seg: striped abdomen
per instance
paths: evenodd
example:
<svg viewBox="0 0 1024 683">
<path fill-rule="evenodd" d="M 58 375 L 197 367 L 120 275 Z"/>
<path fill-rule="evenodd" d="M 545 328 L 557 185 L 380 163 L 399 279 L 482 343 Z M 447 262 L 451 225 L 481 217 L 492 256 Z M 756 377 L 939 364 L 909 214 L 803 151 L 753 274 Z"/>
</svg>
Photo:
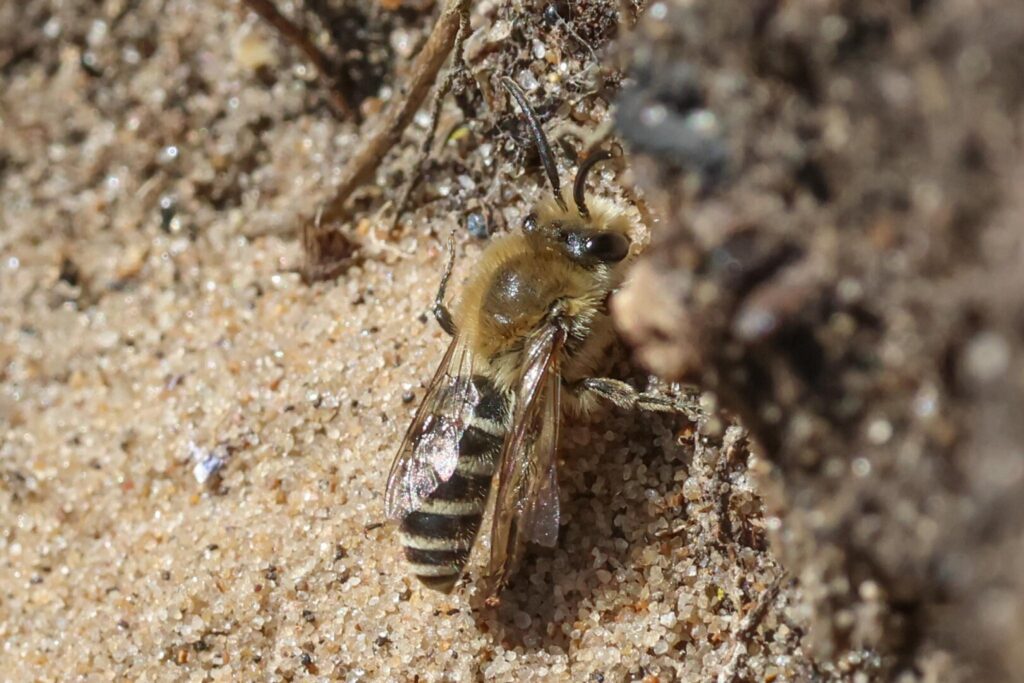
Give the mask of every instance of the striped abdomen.
<svg viewBox="0 0 1024 683">
<path fill-rule="evenodd" d="M 480 527 L 510 413 L 507 398 L 497 391 L 493 383 L 481 376 L 474 376 L 472 380 L 481 397 L 470 424 L 461 437 L 457 465 L 454 473 L 424 500 L 420 507 L 403 518 L 400 527 L 405 554 L 413 572 L 427 587 L 448 593 L 461 575 Z"/>
</svg>

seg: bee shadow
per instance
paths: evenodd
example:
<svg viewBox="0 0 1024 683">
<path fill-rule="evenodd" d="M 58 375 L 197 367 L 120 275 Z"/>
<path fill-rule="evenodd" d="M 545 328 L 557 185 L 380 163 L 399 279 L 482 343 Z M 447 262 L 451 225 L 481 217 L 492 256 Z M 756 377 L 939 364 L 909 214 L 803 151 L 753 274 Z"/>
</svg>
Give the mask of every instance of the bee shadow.
<svg viewBox="0 0 1024 683">
<path fill-rule="evenodd" d="M 560 449 L 561 529 L 557 548 L 530 547 L 510 584 L 504 588 L 497 607 L 482 606 L 475 610 L 479 627 L 506 645 L 540 651 L 552 647 L 566 652 L 587 612 L 594 610 L 602 592 L 611 597 L 618 590 L 608 578 L 618 570 L 637 567 L 640 554 L 652 542 L 646 530 L 661 516 L 682 515 L 682 510 L 653 512 L 645 496 L 648 489 L 638 481 L 641 471 L 649 482 L 653 472 L 660 482 L 653 495 L 664 500 L 683 485 L 673 477 L 677 471 L 687 470 L 692 453 L 689 447 L 676 444 L 675 433 L 690 424 L 682 417 L 608 411 L 597 415 L 589 422 L 563 422 Z"/>
</svg>

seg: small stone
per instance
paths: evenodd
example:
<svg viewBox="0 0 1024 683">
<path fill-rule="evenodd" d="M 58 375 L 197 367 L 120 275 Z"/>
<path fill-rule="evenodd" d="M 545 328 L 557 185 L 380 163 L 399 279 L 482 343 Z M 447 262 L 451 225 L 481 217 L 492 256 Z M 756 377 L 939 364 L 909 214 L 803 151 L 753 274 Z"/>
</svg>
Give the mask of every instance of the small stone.
<svg viewBox="0 0 1024 683">
<path fill-rule="evenodd" d="M 487 239 L 490 235 L 490 230 L 486 218 L 479 212 L 473 212 L 467 215 L 466 222 L 467 229 L 474 238 L 481 239 Z"/>
<path fill-rule="evenodd" d="M 963 354 L 964 368 L 969 378 L 981 384 L 993 382 L 1005 374 L 1009 365 L 1011 354 L 1009 346 L 1003 336 L 997 333 L 989 331 L 977 334 L 968 344 Z"/>
</svg>

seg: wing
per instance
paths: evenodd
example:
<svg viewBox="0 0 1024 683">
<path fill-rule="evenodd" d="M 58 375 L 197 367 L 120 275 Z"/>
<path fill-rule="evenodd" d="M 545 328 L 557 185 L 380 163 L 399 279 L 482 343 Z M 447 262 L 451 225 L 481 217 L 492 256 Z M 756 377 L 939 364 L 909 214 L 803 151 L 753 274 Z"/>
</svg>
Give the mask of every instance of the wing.
<svg viewBox="0 0 1024 683">
<path fill-rule="evenodd" d="M 395 457 L 389 473 L 385 497 L 386 514 L 394 519 L 420 507 L 421 503 L 443 482 L 450 478 L 457 464 L 459 443 L 479 400 L 479 393 L 472 382 L 473 364 L 471 351 L 457 336 L 451 343 L 433 378 Z"/>
<path fill-rule="evenodd" d="M 528 342 L 517 392 L 512 424 L 501 454 L 491 533 L 491 554 L 488 568 L 490 592 L 495 592 L 505 581 L 519 560 L 519 555 L 527 540 L 552 547 L 557 541 L 559 514 L 556 451 L 560 418 L 560 376 L 558 362 L 565 335 L 563 330 L 549 325 Z"/>
</svg>

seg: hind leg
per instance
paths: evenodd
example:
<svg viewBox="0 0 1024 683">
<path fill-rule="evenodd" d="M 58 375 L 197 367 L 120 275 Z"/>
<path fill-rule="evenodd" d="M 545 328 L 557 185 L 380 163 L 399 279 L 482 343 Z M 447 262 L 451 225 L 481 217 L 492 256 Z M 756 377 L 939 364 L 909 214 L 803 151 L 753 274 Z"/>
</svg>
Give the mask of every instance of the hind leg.
<svg viewBox="0 0 1024 683">
<path fill-rule="evenodd" d="M 700 411 L 695 399 L 687 396 L 675 397 L 658 392 L 640 392 L 624 381 L 608 378 L 587 378 L 574 383 L 569 389 L 577 394 L 591 394 L 623 409 L 683 414 L 691 420 L 697 420 L 700 416 Z"/>
</svg>

